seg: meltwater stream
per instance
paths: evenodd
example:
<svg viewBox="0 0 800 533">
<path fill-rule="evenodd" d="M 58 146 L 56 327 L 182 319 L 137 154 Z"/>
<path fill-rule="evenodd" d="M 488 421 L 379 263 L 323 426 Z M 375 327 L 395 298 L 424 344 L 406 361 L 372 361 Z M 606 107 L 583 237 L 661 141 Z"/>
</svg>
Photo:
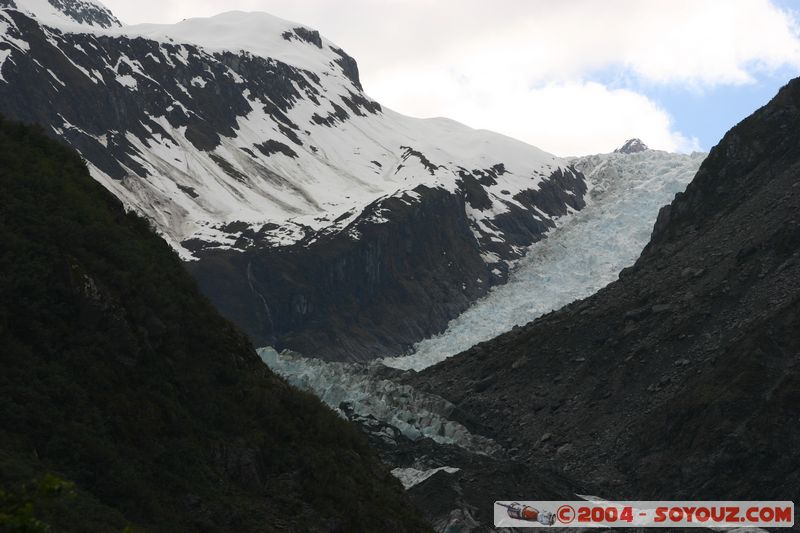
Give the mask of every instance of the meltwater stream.
<svg viewBox="0 0 800 533">
<path fill-rule="evenodd" d="M 473 435 L 463 426 L 448 419 L 453 406 L 437 396 L 422 393 L 395 382 L 379 369 L 387 367 L 421 370 L 462 351 L 580 298 L 588 296 L 615 279 L 622 268 L 633 264 L 648 240 L 660 207 L 668 203 L 693 177 L 706 154 L 700 153 L 685 155 L 649 150 L 633 154 L 610 154 L 582 157 L 571 162 L 586 175 L 590 189 L 587 207 L 565 218 L 517 264 L 506 285 L 497 287 L 451 323 L 442 334 L 418 343 L 412 355 L 388 358 L 369 364 L 328 363 L 321 360 L 289 354 L 278 354 L 269 347 L 258 351 L 270 367 L 294 385 L 313 392 L 334 409 L 339 410 L 344 402 L 350 412 L 366 417 L 371 416 L 399 429 L 410 438 L 430 437 L 439 442 L 457 444 L 471 450 L 488 450 L 493 444 L 486 439 Z"/>
</svg>

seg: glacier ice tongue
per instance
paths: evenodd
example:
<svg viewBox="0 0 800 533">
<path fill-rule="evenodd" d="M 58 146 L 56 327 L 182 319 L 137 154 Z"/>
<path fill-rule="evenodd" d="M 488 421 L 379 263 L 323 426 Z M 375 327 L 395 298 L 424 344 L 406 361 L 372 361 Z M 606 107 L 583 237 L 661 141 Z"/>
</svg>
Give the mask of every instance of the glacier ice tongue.
<svg viewBox="0 0 800 533">
<path fill-rule="evenodd" d="M 471 434 L 464 426 L 449 419 L 454 406 L 438 396 L 423 393 L 386 377 L 386 367 L 420 370 L 577 299 L 588 296 L 615 279 L 621 269 L 633 263 L 648 240 L 658 210 L 688 183 L 705 157 L 702 153 L 686 155 L 647 150 L 633 154 L 608 154 L 577 158 L 571 162 L 588 177 L 591 198 L 585 209 L 569 217 L 543 240 L 532 246 L 525 258 L 520 261 L 507 284 L 496 288 L 450 324 L 445 333 L 420 342 L 413 354 L 365 364 L 333 363 L 288 353 L 278 353 L 269 347 L 259 349 L 259 354 L 269 367 L 299 388 L 311 391 L 342 415 L 345 405 L 359 416 L 372 417 L 395 427 L 411 439 L 430 438 L 439 443 L 455 444 L 474 451 L 492 453 L 498 445 L 487 438 Z"/>
<path fill-rule="evenodd" d="M 668 203 L 693 177 L 706 155 L 702 153 L 676 154 L 652 150 L 628 154 L 616 153 L 581 157 L 570 161 L 586 175 L 590 190 L 587 206 L 581 211 L 560 220 L 546 238 L 532 246 L 525 257 L 518 262 L 507 284 L 497 287 L 450 323 L 446 331 L 417 344 L 413 353 L 407 356 L 382 359 L 383 364 L 396 368 L 420 370 L 512 329 L 571 302 L 588 296 L 616 279 L 619 272 L 634 262 L 647 242 L 660 207 Z"/>
<path fill-rule="evenodd" d="M 293 386 L 312 392 L 333 409 L 344 416 L 343 406 L 362 417 L 372 417 L 394 427 L 411 440 L 429 438 L 440 444 L 453 444 L 483 454 L 491 453 L 499 447 L 488 438 L 471 434 L 463 425 L 448 418 L 454 407 L 451 403 L 437 396 L 419 391 L 407 385 L 401 385 L 380 375 L 383 365 L 330 362 L 308 358 L 287 352 L 277 353 L 271 346 L 257 350 L 263 361 L 275 372 L 283 377 Z"/>
</svg>

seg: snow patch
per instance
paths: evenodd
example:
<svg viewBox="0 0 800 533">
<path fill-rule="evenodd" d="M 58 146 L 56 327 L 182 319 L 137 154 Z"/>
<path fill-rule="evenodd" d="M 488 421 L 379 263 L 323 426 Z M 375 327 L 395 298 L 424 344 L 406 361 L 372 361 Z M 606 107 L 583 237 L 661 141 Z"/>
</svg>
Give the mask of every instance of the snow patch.
<svg viewBox="0 0 800 533">
<path fill-rule="evenodd" d="M 11 54 L 11 50 L 9 49 L 5 49 L 7 50 L 0 50 L 0 81 L 5 81 L 5 80 L 2 74 L 2 69 L 6 61 Z"/>
<path fill-rule="evenodd" d="M 451 474 L 458 472 L 459 468 L 445 466 L 427 470 L 421 470 L 414 468 L 394 468 L 391 472 L 394 476 L 400 480 L 406 490 L 407 490 L 431 477 L 435 474 L 441 471 Z"/>
<path fill-rule="evenodd" d="M 115 80 L 122 85 L 131 89 L 136 89 L 138 85 L 136 80 L 133 76 L 129 75 L 118 75 Z"/>
</svg>

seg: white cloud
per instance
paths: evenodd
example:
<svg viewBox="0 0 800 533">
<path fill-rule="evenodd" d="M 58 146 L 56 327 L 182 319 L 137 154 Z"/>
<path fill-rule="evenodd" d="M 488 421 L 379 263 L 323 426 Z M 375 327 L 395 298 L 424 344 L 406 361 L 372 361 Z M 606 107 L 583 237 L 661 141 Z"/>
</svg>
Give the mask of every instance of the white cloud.
<svg viewBox="0 0 800 533">
<path fill-rule="evenodd" d="M 558 2 L 526 2 L 516 10 L 507 9 L 507 20 L 498 26 L 485 25 L 474 32 L 453 32 L 446 48 L 437 48 L 434 54 L 424 53 L 417 59 L 425 62 L 448 63 L 469 74 L 488 69 L 522 72 L 531 83 L 581 78 L 593 72 L 610 68 L 621 68 L 646 81 L 660 83 L 687 83 L 701 85 L 740 83 L 750 81 L 752 71 L 774 69 L 783 65 L 800 66 L 800 44 L 795 23 L 789 14 L 778 9 L 767 0 L 673 0 L 667 1 L 615 0 L 600 2 L 593 0 L 573 0 Z"/>
<path fill-rule="evenodd" d="M 532 80 L 552 81 L 584 75 L 587 71 L 622 65 L 650 81 L 710 84 L 746 82 L 754 69 L 772 69 L 785 64 L 800 66 L 800 43 L 794 18 L 768 0 L 567 0 L 555 2 L 551 0 L 440 0 L 433 2 L 426 0 L 211 0 L 106 0 L 106 4 L 127 22 L 172 22 L 190 16 L 206 16 L 233 9 L 261 10 L 320 29 L 328 37 L 346 47 L 371 73 L 406 65 L 449 65 L 472 69 L 519 69 Z"/>
<path fill-rule="evenodd" d="M 800 68 L 800 42 L 797 21 L 768 0 L 492 0 L 335 0 L 139 0 L 135 4 L 121 0 L 105 0 L 127 22 L 172 21 L 191 16 L 204 16 L 231 9 L 261 10 L 314 27 L 358 59 L 366 91 L 387 106 L 415 116 L 443 116 L 506 133 L 561 154 L 604 150 L 635 134 L 653 146 L 686 150 L 693 144 L 673 128 L 667 112 L 633 89 L 648 84 L 699 90 L 720 85 L 751 83 L 761 74 L 785 67 Z M 623 81 L 607 88 L 598 83 L 597 73 L 614 73 Z"/>
<path fill-rule="evenodd" d="M 687 138 L 674 130 L 668 113 L 644 96 L 626 89 L 611 89 L 597 82 L 559 82 L 531 88 L 494 78 L 490 84 L 474 83 L 453 73 L 432 70 L 405 74 L 399 71 L 396 77 L 386 76 L 369 88 L 383 100 L 393 102 L 396 108 L 418 116 L 444 116 L 457 119 L 475 128 L 490 129 L 525 141 L 558 155 L 577 155 L 612 151 L 631 137 L 641 137 L 650 147 L 672 151 L 690 151 L 698 148 L 696 140 Z M 408 82 L 413 74 L 413 83 Z"/>
</svg>

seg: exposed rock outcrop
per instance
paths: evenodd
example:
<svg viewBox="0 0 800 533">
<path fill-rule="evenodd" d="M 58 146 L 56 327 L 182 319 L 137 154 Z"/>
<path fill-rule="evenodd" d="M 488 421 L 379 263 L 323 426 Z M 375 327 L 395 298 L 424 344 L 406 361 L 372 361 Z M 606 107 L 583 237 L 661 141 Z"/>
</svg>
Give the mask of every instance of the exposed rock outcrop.
<svg viewBox="0 0 800 533">
<path fill-rule="evenodd" d="M 631 154 L 641 152 L 649 149 L 647 145 L 643 143 L 640 139 L 636 138 L 627 140 L 621 147 L 614 150 L 615 153 Z"/>
</svg>

